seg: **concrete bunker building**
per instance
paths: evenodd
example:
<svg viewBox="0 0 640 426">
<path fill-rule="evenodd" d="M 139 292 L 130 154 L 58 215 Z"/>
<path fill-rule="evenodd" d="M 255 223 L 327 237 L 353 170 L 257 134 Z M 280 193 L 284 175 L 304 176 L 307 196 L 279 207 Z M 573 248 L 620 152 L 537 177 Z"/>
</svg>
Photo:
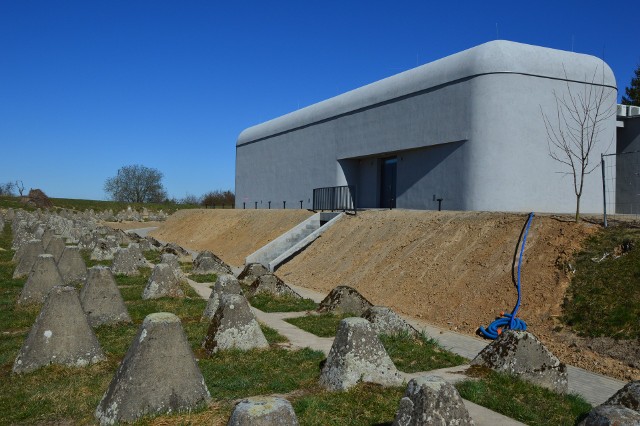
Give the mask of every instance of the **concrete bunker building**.
<svg viewBox="0 0 640 426">
<path fill-rule="evenodd" d="M 492 41 L 376 82 L 244 130 L 238 137 L 236 149 L 236 208 L 284 208 L 312 208 L 311 197 L 314 188 L 352 185 L 357 188 L 357 208 L 393 207 L 415 209 L 439 209 L 450 210 L 575 212 L 572 176 L 557 172 L 565 170 L 549 156 L 547 137 L 541 111 L 553 120 L 556 116 L 556 94 L 582 91 L 595 80 L 596 86 L 605 88 L 611 108 L 615 108 L 617 93 L 615 77 L 608 65 L 596 57 L 507 41 Z M 587 176 L 581 203 L 581 212 L 600 213 L 603 209 L 601 174 L 597 171 Z M 599 162 L 601 153 L 615 151 L 616 117 L 614 113 L 602 128 L 601 140 L 592 153 L 592 162 Z"/>
</svg>

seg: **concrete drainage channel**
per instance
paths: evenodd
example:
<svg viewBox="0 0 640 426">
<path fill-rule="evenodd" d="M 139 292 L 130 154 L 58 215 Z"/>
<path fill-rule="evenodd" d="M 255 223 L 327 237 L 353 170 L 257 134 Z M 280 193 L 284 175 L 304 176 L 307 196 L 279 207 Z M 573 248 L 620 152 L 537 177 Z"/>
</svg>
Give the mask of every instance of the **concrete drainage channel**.
<svg viewBox="0 0 640 426">
<path fill-rule="evenodd" d="M 330 227 L 337 222 L 344 213 L 326 212 L 321 212 L 314 215 L 250 255 L 245 259 L 245 264 L 256 263 L 260 263 L 272 272 L 281 264 L 301 251 L 310 244 Z"/>
</svg>

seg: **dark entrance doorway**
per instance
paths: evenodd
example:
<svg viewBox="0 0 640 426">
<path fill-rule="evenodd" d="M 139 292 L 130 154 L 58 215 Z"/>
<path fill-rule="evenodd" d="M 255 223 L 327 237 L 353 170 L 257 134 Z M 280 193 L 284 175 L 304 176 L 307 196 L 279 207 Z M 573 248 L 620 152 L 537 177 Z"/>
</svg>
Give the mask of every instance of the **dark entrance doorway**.
<svg viewBox="0 0 640 426">
<path fill-rule="evenodd" d="M 397 165 L 397 157 L 390 157 L 388 158 L 382 159 L 381 169 L 380 190 L 380 204 L 382 208 L 396 208 L 396 187 Z"/>
</svg>

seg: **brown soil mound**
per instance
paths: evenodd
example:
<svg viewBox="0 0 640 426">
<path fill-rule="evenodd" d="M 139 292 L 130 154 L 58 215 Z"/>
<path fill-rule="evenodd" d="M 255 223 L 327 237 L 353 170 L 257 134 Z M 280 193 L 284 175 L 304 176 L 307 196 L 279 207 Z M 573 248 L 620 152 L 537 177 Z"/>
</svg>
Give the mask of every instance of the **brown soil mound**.
<svg viewBox="0 0 640 426">
<path fill-rule="evenodd" d="M 336 285 L 347 285 L 355 288 L 374 304 L 388 306 L 400 312 L 446 328 L 473 335 L 480 324 L 486 326 L 502 311 L 511 311 L 517 299 L 512 268 L 520 234 L 527 219 L 526 215 L 468 212 L 395 211 L 369 211 L 344 217 L 303 252 L 279 269 L 276 273 L 286 282 L 328 293 Z M 519 316 L 527 322 L 529 328 L 563 361 L 590 370 L 627 380 L 640 378 L 640 372 L 624 363 L 596 353 L 583 345 L 567 345 L 566 337 L 555 331 L 568 280 L 562 268 L 587 236 L 596 230 L 596 226 L 584 222 L 579 224 L 546 216 L 535 216 L 529 233 L 522 268 L 523 301 Z"/>
<path fill-rule="evenodd" d="M 226 263 L 235 266 L 242 266 L 247 256 L 295 226 L 313 214 L 306 210 L 255 210 L 192 209 L 181 210 L 172 215 L 154 231 L 150 235 L 159 240 L 166 242 L 174 242 L 183 247 L 198 251 L 209 250 L 218 256 Z"/>
</svg>

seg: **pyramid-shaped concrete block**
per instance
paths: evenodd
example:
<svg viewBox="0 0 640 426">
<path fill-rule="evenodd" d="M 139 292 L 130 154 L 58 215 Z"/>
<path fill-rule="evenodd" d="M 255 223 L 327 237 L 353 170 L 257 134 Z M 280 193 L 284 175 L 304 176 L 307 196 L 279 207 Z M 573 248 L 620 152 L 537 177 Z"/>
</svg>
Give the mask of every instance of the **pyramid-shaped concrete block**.
<svg viewBox="0 0 640 426">
<path fill-rule="evenodd" d="M 330 312 L 336 314 L 353 314 L 360 317 L 368 309 L 373 306 L 370 302 L 355 289 L 348 286 L 336 286 L 321 302 L 318 309 L 319 312 Z"/>
<path fill-rule="evenodd" d="M 47 247 L 51 240 L 54 236 L 55 234 L 51 228 L 46 228 L 41 238 L 43 246 L 43 247 Z"/>
<path fill-rule="evenodd" d="M 403 380 L 372 327 L 366 319 L 354 317 L 344 319 L 340 322 L 336 336 L 320 376 L 320 385 L 331 391 L 341 391 L 346 390 L 361 382 L 368 382 L 377 383 L 386 386 L 398 386 L 402 384 Z"/>
<path fill-rule="evenodd" d="M 438 376 L 431 375 L 418 377 L 410 381 L 405 392 L 405 396 L 401 399 L 393 426 L 436 425 L 452 425 L 469 426 L 474 424 L 463 401 L 455 387 Z"/>
<path fill-rule="evenodd" d="M 148 265 L 146 258 L 145 258 L 139 243 L 130 243 L 128 246 L 130 256 L 134 259 L 137 267 L 147 267 Z"/>
<path fill-rule="evenodd" d="M 222 275 L 219 275 L 214 285 L 206 306 L 201 320 L 208 321 L 212 319 L 216 312 L 220 303 L 222 296 L 226 294 L 233 294 L 242 295 L 243 293 L 238 281 L 233 275 L 226 274 Z"/>
<path fill-rule="evenodd" d="M 104 266 L 95 266 L 89 269 L 88 274 L 80 294 L 80 300 L 84 311 L 87 315 L 90 324 L 95 327 L 104 324 L 113 324 L 123 322 L 132 322 L 120 292 L 109 268 Z"/>
<path fill-rule="evenodd" d="M 184 293 L 181 287 L 181 283 L 175 273 L 174 269 L 169 265 L 161 263 L 155 266 L 142 295 L 142 299 L 153 299 L 165 297 L 170 297 L 179 298 L 184 297 Z"/>
<path fill-rule="evenodd" d="M 103 261 L 104 260 L 113 260 L 114 255 L 119 247 L 116 240 L 113 238 L 102 238 L 97 240 L 96 244 L 91 254 L 90 258 L 93 260 Z"/>
<path fill-rule="evenodd" d="M 373 327 L 377 334 L 395 335 L 405 333 L 412 336 L 416 336 L 419 334 L 417 330 L 391 309 L 383 306 L 372 306 L 361 316 L 371 322 Z"/>
<path fill-rule="evenodd" d="M 259 263 L 250 263 L 245 266 L 242 272 L 238 276 L 238 280 L 242 282 L 247 285 L 251 285 L 258 277 L 264 274 L 269 273 L 269 270 L 263 265 Z"/>
<path fill-rule="evenodd" d="M 286 296 L 294 298 L 301 299 L 302 297 L 281 280 L 281 279 L 272 273 L 268 273 L 260 276 L 254 281 L 250 288 L 251 295 L 256 295 L 262 293 L 270 294 L 274 296 Z"/>
<path fill-rule="evenodd" d="M 87 268 L 79 249 L 77 246 L 66 246 L 58 262 L 57 266 L 65 284 L 75 283 L 84 281 L 87 276 Z"/>
<path fill-rule="evenodd" d="M 31 239 L 17 250 L 13 260 L 16 262 L 16 267 L 13 274 L 13 279 L 23 278 L 29 275 L 38 256 L 45 253 L 41 240 L 35 239 Z"/>
<path fill-rule="evenodd" d="M 477 365 L 484 366 L 499 372 L 513 375 L 538 385 L 560 393 L 565 393 L 568 389 L 568 381 L 566 364 L 562 363 L 530 332 L 517 330 L 506 330 L 499 337 L 486 347 L 472 360 L 471 365 Z"/>
<path fill-rule="evenodd" d="M 62 237 L 58 235 L 54 235 L 51 239 L 49 243 L 45 248 L 45 253 L 53 255 L 56 262 L 58 262 L 64 250 L 65 246 L 65 242 Z"/>
<path fill-rule="evenodd" d="M 245 297 L 241 295 L 233 294 L 227 294 L 222 296 L 217 310 L 211 322 L 202 346 L 207 353 L 211 354 L 221 350 L 233 349 L 248 350 L 258 348 L 267 348 L 269 345 Z"/>
<path fill-rule="evenodd" d="M 126 248 L 121 248 L 115 253 L 113 263 L 111 267 L 112 272 L 117 275 L 122 275 L 133 276 L 141 274 L 138 269 L 138 259 L 132 255 L 130 249 Z"/>
<path fill-rule="evenodd" d="M 76 291 L 73 287 L 55 286 L 49 293 L 41 311 L 30 331 L 14 363 L 13 369 L 14 373 L 26 373 L 50 364 L 56 364 L 80 367 L 95 363 L 105 358 L 97 338 L 91 328 L 83 311 Z"/>
<path fill-rule="evenodd" d="M 52 288 L 56 286 L 62 286 L 64 282 L 52 255 L 48 254 L 42 254 L 37 257 L 27 280 L 22 290 L 18 300 L 19 304 L 43 303 L 47 295 Z"/>
<path fill-rule="evenodd" d="M 184 274 L 180 266 L 179 257 L 174 254 L 170 253 L 163 253 L 161 256 L 160 262 L 171 266 L 176 277 L 180 278 L 178 279 L 184 278 Z"/>
<path fill-rule="evenodd" d="M 298 426 L 299 424 L 291 403 L 287 400 L 281 397 L 263 396 L 245 398 L 237 403 L 229 420 L 226 426 Z"/>
<path fill-rule="evenodd" d="M 132 422 L 143 416 L 192 410 L 207 404 L 210 399 L 210 395 L 178 317 L 170 313 L 154 313 L 146 317 L 95 412 L 96 417 L 103 426 L 122 422 Z"/>
<path fill-rule="evenodd" d="M 232 272 L 231 268 L 218 257 L 209 251 L 202 251 L 194 260 L 192 274 L 231 274 Z"/>
</svg>

